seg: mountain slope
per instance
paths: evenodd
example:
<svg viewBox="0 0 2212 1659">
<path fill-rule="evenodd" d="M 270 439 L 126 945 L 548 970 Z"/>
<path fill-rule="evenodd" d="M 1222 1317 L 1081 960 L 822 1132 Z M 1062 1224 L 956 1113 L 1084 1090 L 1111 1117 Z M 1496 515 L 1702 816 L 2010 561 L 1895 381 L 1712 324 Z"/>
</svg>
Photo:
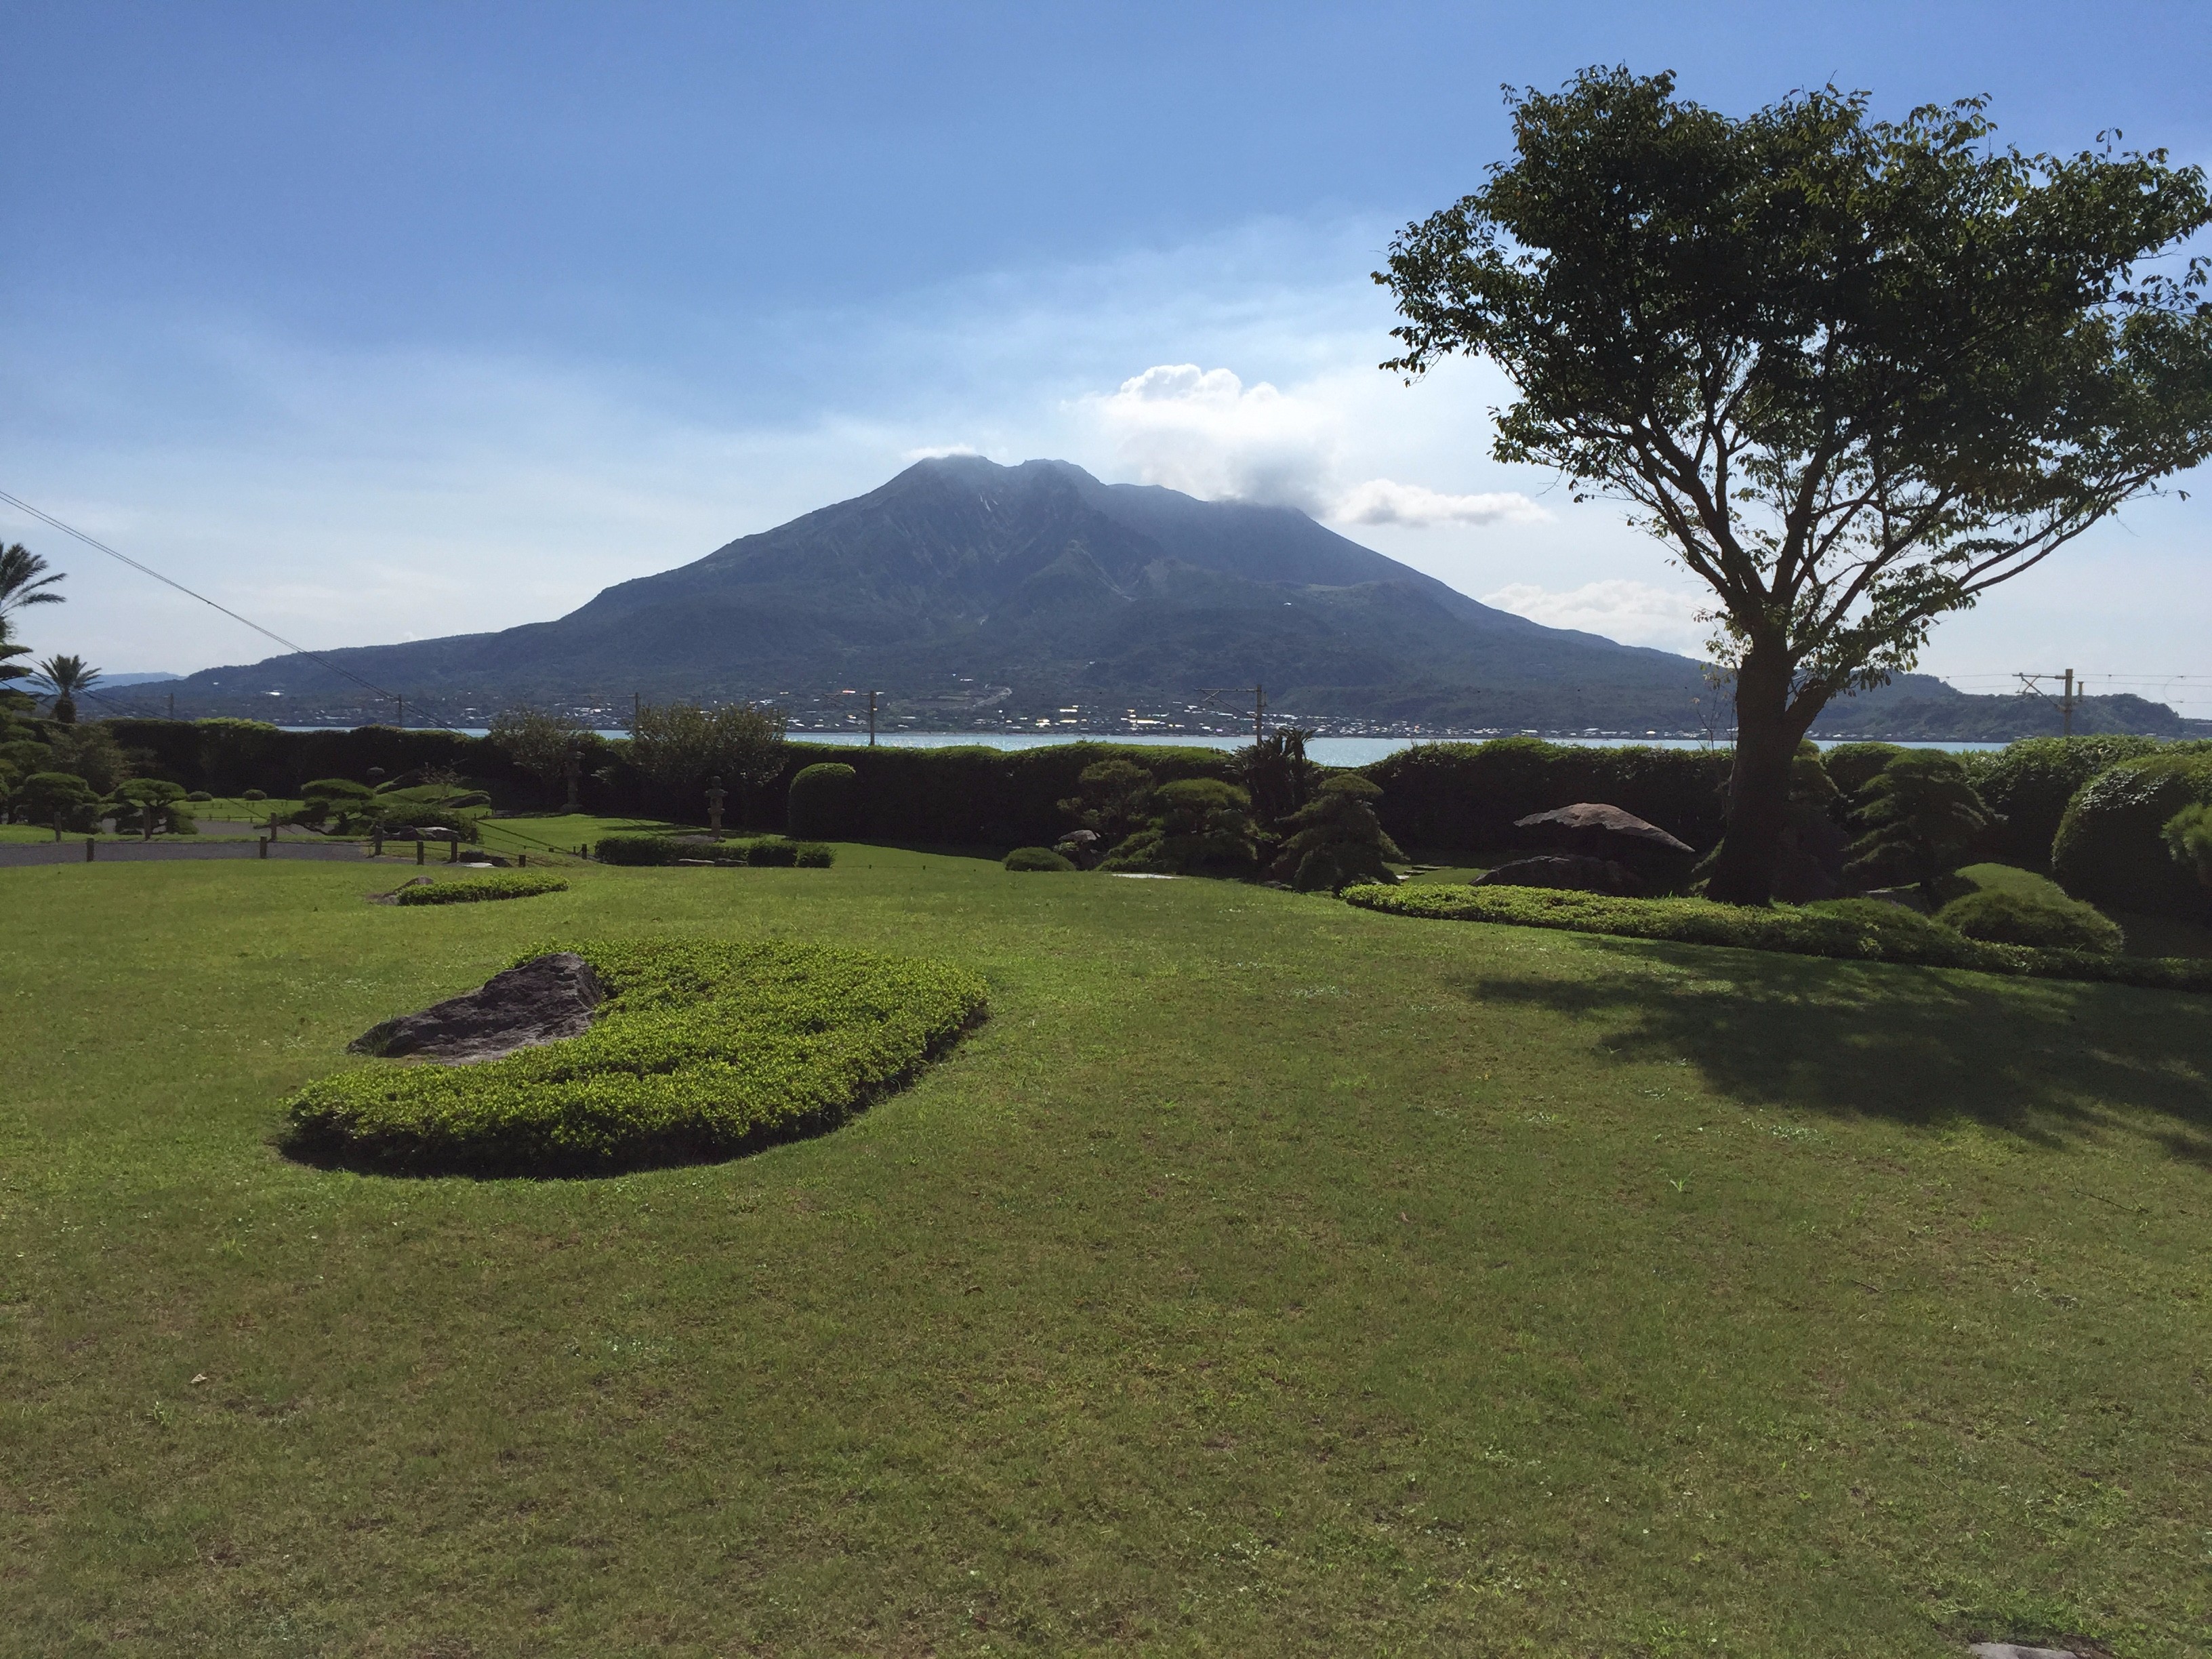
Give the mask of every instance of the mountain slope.
<svg viewBox="0 0 2212 1659">
<path fill-rule="evenodd" d="M 1692 726 L 1705 687 L 1699 665 L 1686 658 L 1543 626 L 1489 607 L 1285 508 L 1200 501 L 1154 486 L 1107 485 L 1063 461 L 1000 466 L 977 457 L 921 461 L 876 490 L 729 544 L 688 566 L 612 586 L 560 620 L 484 634 L 326 653 L 362 677 L 404 692 L 422 713 L 451 718 L 518 699 L 612 707 L 645 697 L 773 697 L 802 710 L 857 685 L 914 702 L 968 698 L 1023 717 L 1072 704 L 1088 709 L 1180 708 L 1204 688 L 1265 682 L 1272 704 L 1291 712 L 1502 726 Z M 287 657 L 195 675 L 176 685 L 180 706 L 267 708 L 280 692 L 288 708 L 360 699 L 344 681 L 307 659 Z"/>
</svg>

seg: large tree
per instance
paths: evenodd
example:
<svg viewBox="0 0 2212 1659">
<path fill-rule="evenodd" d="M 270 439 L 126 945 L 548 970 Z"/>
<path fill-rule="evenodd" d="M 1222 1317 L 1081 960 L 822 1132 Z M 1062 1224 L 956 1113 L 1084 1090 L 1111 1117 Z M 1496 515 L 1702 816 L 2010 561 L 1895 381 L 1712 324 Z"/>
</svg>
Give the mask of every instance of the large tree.
<svg viewBox="0 0 2212 1659">
<path fill-rule="evenodd" d="M 1401 233 L 1377 280 L 1396 296 L 1403 353 L 1383 366 L 1412 379 L 1453 353 L 1488 358 L 1518 394 L 1497 416 L 1496 458 L 1555 467 L 1586 497 L 1616 498 L 1715 594 L 1716 651 L 1735 676 L 1737 732 L 1725 842 L 1708 891 L 1739 903 L 1769 898 L 1797 744 L 1829 700 L 1911 666 L 1935 620 L 2028 569 L 2123 504 L 2212 453 L 2212 309 L 2202 302 L 2203 261 L 2149 263 L 2212 221 L 2204 175 L 2153 151 L 2030 156 L 1996 144 L 1980 100 L 1921 108 L 1895 124 L 1869 120 L 1865 94 L 1811 91 L 1736 119 L 1675 97 L 1673 76 L 1589 70 L 1557 94 L 1510 94 L 1516 150 L 1476 192 Z"/>
</svg>

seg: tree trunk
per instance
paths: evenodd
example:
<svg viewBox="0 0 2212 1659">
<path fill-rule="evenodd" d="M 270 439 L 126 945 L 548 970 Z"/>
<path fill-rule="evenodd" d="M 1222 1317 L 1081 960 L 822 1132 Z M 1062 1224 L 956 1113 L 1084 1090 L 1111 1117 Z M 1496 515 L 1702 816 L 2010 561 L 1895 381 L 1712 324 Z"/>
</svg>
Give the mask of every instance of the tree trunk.
<svg viewBox="0 0 2212 1659">
<path fill-rule="evenodd" d="M 1724 902 L 1759 907 L 1770 902 L 1786 823 L 1791 767 L 1802 732 L 1790 716 L 1790 674 L 1786 664 L 1754 648 L 1745 659 L 1737 675 L 1736 705 L 1737 729 L 1723 844 L 1706 890 L 1708 897 Z"/>
</svg>

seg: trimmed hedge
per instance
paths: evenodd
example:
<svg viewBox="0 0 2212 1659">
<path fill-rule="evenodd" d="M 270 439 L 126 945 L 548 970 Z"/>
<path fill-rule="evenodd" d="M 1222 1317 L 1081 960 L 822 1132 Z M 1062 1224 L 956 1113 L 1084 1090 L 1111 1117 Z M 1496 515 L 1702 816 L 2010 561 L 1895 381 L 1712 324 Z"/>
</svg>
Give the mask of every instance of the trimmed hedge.
<svg viewBox="0 0 2212 1659">
<path fill-rule="evenodd" d="M 2055 840 L 2069 801 L 2087 782 L 2112 766 L 2155 752 L 2162 746 L 2154 738 L 2114 734 L 2028 738 L 2009 744 L 2002 752 L 1966 757 L 1978 793 L 2000 820 L 1983 842 L 1991 859 L 2038 870 L 2050 868 Z"/>
<path fill-rule="evenodd" d="M 840 762 L 805 765 L 793 776 L 787 793 L 786 830 L 793 836 L 817 839 L 848 839 L 856 821 L 858 801 L 858 774 L 851 765 Z"/>
<path fill-rule="evenodd" d="M 1015 849 L 1008 854 L 1003 861 L 1003 867 L 1011 872 L 1073 872 L 1079 868 L 1073 861 L 1052 848 L 1041 847 L 1028 847 Z"/>
<path fill-rule="evenodd" d="M 510 966 L 563 947 L 588 960 L 610 994 L 592 1028 L 574 1037 L 467 1066 L 377 1061 L 313 1083 L 288 1106 L 287 1150 L 310 1160 L 404 1174 L 587 1175 L 726 1157 L 834 1125 L 906 1083 L 984 1013 L 987 988 L 978 976 L 943 963 L 778 940 L 733 943 L 694 939 L 647 939 L 539 947 Z"/>
<path fill-rule="evenodd" d="M 1516 820 L 1584 800 L 1614 805 L 1668 831 L 1701 853 L 1717 844 L 1723 826 L 1731 751 L 1634 747 L 1603 748 L 1556 744 L 1529 738 L 1508 738 L 1480 744 L 1424 743 L 1358 769 L 1384 792 L 1376 810 L 1384 830 L 1399 844 L 1415 850 L 1480 851 L 1518 845 Z"/>
<path fill-rule="evenodd" d="M 2160 752 L 2114 765 L 2090 780 L 2069 804 L 2052 846 L 2051 866 L 2055 878 L 2070 896 L 2098 904 L 2149 915 L 2212 919 L 2212 894 L 2172 858 L 2162 836 L 2165 825 L 2188 805 L 2212 803 L 2212 742 L 2169 745 Z"/>
<path fill-rule="evenodd" d="M 828 868 L 834 864 L 834 849 L 823 843 L 790 841 L 778 836 L 723 842 L 693 842 L 659 834 L 617 834 L 603 836 L 593 850 L 599 862 L 621 866 L 668 866 L 687 862 L 708 863 L 726 866 Z"/>
<path fill-rule="evenodd" d="M 514 870 L 481 876 L 403 886 L 392 896 L 402 906 L 438 905 L 520 898 L 568 890 L 568 883 L 557 876 Z"/>
<path fill-rule="evenodd" d="M 1974 940 L 1910 909 L 1876 900 L 1850 899 L 1758 909 L 1692 898 L 1632 899 L 1559 890 L 1436 884 L 1348 888 L 1342 897 L 1359 908 L 1426 919 L 1491 922 L 1682 943 L 1780 951 L 1831 957 L 1966 969 L 2006 975 L 2122 983 L 2154 988 L 2212 992 L 2212 959 L 2126 957 L 2065 950 L 2042 950 Z"/>
<path fill-rule="evenodd" d="M 1952 899 L 1937 912 L 1935 920 L 1971 939 L 2013 945 L 2114 955 L 2120 951 L 2124 943 L 2121 929 L 2088 904 L 2056 896 L 2040 896 L 2006 889 L 1986 888 Z"/>
</svg>

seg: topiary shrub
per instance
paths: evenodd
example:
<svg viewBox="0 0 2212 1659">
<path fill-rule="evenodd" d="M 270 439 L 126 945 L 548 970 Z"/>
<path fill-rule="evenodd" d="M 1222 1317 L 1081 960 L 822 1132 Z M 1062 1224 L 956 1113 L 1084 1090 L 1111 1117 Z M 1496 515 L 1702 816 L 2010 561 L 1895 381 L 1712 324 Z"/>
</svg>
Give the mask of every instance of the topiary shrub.
<svg viewBox="0 0 2212 1659">
<path fill-rule="evenodd" d="M 566 890 L 568 884 L 560 877 L 515 870 L 483 876 L 403 886 L 392 895 L 393 901 L 403 906 L 440 905 L 513 899 Z"/>
<path fill-rule="evenodd" d="M 796 866 L 801 868 L 828 868 L 833 866 L 835 854 L 832 847 L 818 842 L 797 842 Z"/>
<path fill-rule="evenodd" d="M 29 823 L 44 826 L 58 826 L 66 830 L 88 831 L 95 828 L 99 796 L 85 779 L 72 774 L 48 771 L 31 774 L 15 787 L 10 798 L 15 810 L 22 813 Z"/>
<path fill-rule="evenodd" d="M 1185 779 L 1158 787 L 1152 797 L 1159 814 L 1148 827 L 1130 836 L 1101 862 L 1101 870 L 1149 873 L 1247 873 L 1255 865 L 1258 851 L 1246 791 L 1215 779 Z"/>
<path fill-rule="evenodd" d="M 1911 750 L 1895 757 L 1868 783 L 1850 818 L 1861 836 L 1851 843 L 1845 880 L 1861 887 L 1918 883 L 1925 888 L 1960 867 L 1991 822 L 1989 811 L 1954 757 L 1936 750 Z"/>
<path fill-rule="evenodd" d="M 1404 854 L 1384 832 L 1375 809 L 1383 795 L 1382 789 L 1364 777 L 1346 774 L 1328 778 L 1308 802 L 1282 822 L 1288 836 L 1269 872 L 1271 878 L 1289 883 L 1299 890 L 1338 891 L 1356 882 L 1395 882 L 1385 860 L 1404 860 Z"/>
<path fill-rule="evenodd" d="M 197 790 L 187 793 L 186 800 L 195 804 L 211 802 L 214 798 L 210 792 L 204 790 Z"/>
<path fill-rule="evenodd" d="M 765 838 L 742 844 L 745 863 L 757 867 L 796 867 L 799 848 L 796 842 L 779 838 Z"/>
<path fill-rule="evenodd" d="M 2070 896 L 2100 905 L 2145 914 L 2212 918 L 2212 895 L 2172 858 L 2163 836 L 2164 827 L 2189 805 L 2212 804 L 2212 744 L 2174 744 L 2157 753 L 2114 765 L 2085 783 L 2067 808 L 2052 846 L 2053 876 Z"/>
<path fill-rule="evenodd" d="M 1936 913 L 1936 920 L 1972 939 L 2005 944 L 2113 955 L 2119 953 L 2124 941 L 2120 929 L 2091 906 L 2069 899 L 2033 896 L 2016 890 L 1983 889 L 1953 899 Z"/>
<path fill-rule="evenodd" d="M 367 800 L 377 793 L 368 786 L 342 778 L 325 778 L 309 781 L 301 787 L 300 793 L 304 799 L 319 799 L 333 801 L 349 799 Z"/>
<path fill-rule="evenodd" d="M 787 827 L 791 836 L 809 838 L 851 839 L 858 823 L 859 783 L 857 770 L 843 763 L 818 763 L 802 769 L 793 779 L 787 793 Z"/>
<path fill-rule="evenodd" d="M 2000 818 L 1984 841 L 1991 858 L 2036 870 L 2049 869 L 2056 836 L 2069 801 L 2087 781 L 2113 765 L 2158 751 L 2162 745 L 2152 738 L 2116 734 L 2067 738 L 2035 738 L 2016 741 L 1979 763 L 1974 781 L 1987 806 Z"/>
<path fill-rule="evenodd" d="M 257 788 L 247 788 L 240 793 L 238 799 L 248 801 L 261 801 L 269 799 L 264 792 Z"/>
<path fill-rule="evenodd" d="M 592 1026 L 582 1035 L 475 1065 L 373 1063 L 312 1084 L 288 1108 L 287 1151 L 310 1160 L 402 1174 L 586 1175 L 732 1156 L 775 1140 L 829 1127 L 906 1084 L 983 1013 L 987 990 L 980 977 L 946 964 L 777 940 L 739 944 L 694 939 L 647 939 L 574 945 L 608 992 Z"/>
<path fill-rule="evenodd" d="M 1897 744 L 1884 742 L 1863 741 L 1838 744 L 1820 752 L 1820 760 L 1827 776 L 1844 797 L 1856 795 L 1898 756 L 1910 751 Z"/>
<path fill-rule="evenodd" d="M 1078 776 L 1078 795 L 1060 800 L 1058 806 L 1073 818 L 1077 827 L 1094 832 L 1103 848 L 1110 849 L 1146 827 L 1152 812 L 1156 779 L 1149 770 L 1120 757 L 1087 765 Z"/>
<path fill-rule="evenodd" d="M 1029 847 L 1013 849 L 1003 860 L 1003 867 L 1011 872 L 1075 872 L 1078 867 L 1072 860 L 1053 849 L 1041 847 Z"/>
</svg>

